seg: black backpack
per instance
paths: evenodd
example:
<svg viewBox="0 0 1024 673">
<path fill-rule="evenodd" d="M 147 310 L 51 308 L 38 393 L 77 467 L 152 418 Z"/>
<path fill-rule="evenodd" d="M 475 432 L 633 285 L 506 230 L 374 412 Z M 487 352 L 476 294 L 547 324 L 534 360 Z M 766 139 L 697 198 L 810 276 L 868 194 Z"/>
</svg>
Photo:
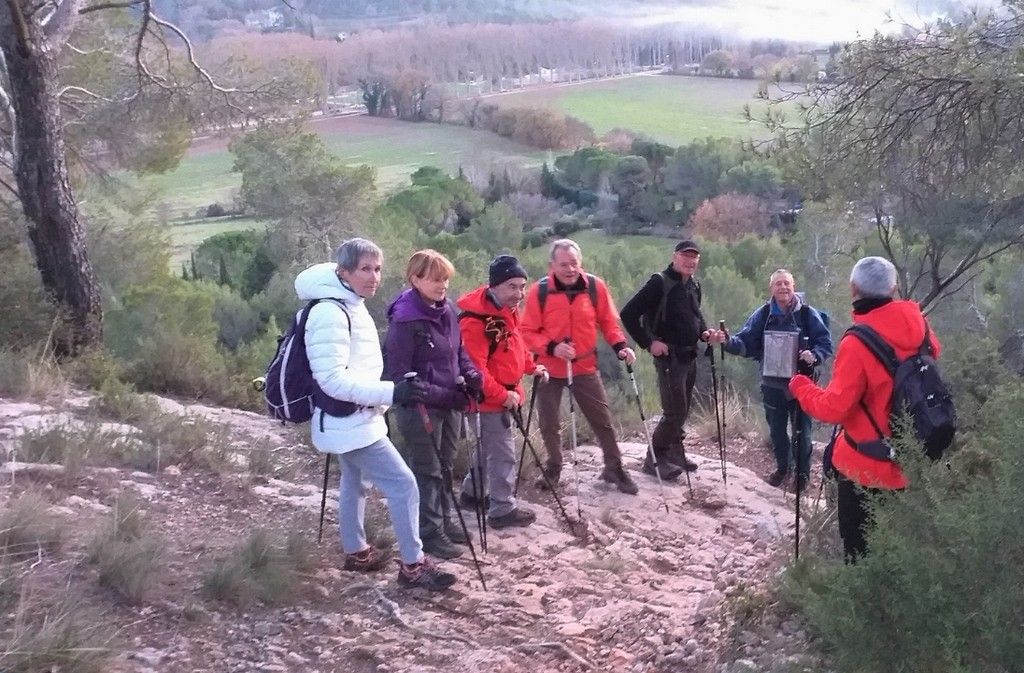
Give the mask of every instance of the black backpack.
<svg viewBox="0 0 1024 673">
<path fill-rule="evenodd" d="M 311 308 L 322 301 L 328 301 L 337 305 L 344 315 L 351 335 L 351 319 L 343 303 L 333 298 L 310 300 L 296 316 L 284 335 L 279 337 L 277 350 L 265 373 L 264 395 L 269 415 L 283 422 L 302 423 L 311 420 L 316 406 L 328 415 L 342 417 L 354 414 L 360 407 L 353 403 L 332 398 L 320 389 L 313 376 L 305 347 L 305 330 Z"/>
<path fill-rule="evenodd" d="M 933 355 L 934 351 L 927 324 L 924 339 L 918 352 L 901 361 L 891 346 L 872 328 L 863 324 L 855 324 L 846 331 L 858 338 L 889 372 L 893 379 L 893 392 L 890 404 L 890 427 L 898 427 L 904 413 L 910 417 L 916 438 L 923 444 L 926 454 L 933 460 L 939 459 L 952 442 L 956 428 L 956 416 L 954 402 Z M 894 460 L 895 452 L 862 400 L 860 404 L 880 438 L 871 442 L 850 443 L 858 451 L 875 459 Z"/>
</svg>

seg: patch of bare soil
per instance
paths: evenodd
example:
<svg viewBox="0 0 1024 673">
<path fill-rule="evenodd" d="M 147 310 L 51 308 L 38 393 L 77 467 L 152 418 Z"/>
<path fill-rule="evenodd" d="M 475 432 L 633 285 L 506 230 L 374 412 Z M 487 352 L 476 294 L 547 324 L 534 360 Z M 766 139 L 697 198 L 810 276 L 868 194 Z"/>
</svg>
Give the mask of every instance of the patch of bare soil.
<svg viewBox="0 0 1024 673">
<path fill-rule="evenodd" d="M 571 518 L 585 522 L 570 529 L 550 494 L 531 487 L 533 474 L 525 475 L 521 497 L 539 515 L 529 528 L 487 531 L 488 550 L 477 549 L 488 590 L 483 590 L 469 556 L 446 564 L 460 579 L 450 592 L 428 595 L 400 590 L 396 583 L 397 565 L 369 575 L 345 571 L 336 528 L 336 474 L 331 479 L 323 542 L 317 545 L 323 459 L 265 419 L 225 410 L 206 409 L 232 425 L 240 438 L 274 437 L 289 478 L 255 477 L 242 467 L 216 472 L 172 466 L 157 474 L 108 469 L 86 469 L 70 479 L 51 466 L 0 465 L 0 506 L 27 490 L 41 491 L 69 530 L 69 539 L 59 551 L 12 566 L 34 586 L 73 595 L 113 632 L 117 654 L 104 670 L 121 672 L 278 671 L 376 673 L 454 671 L 501 673 L 553 671 L 720 671 L 724 654 L 734 650 L 720 618 L 730 600 L 774 573 L 792 526 L 792 496 L 763 482 L 763 448 L 738 439 L 728 445 L 728 484 L 723 483 L 716 441 L 704 439 L 687 444 L 700 469 L 691 476 L 692 497 L 684 479 L 664 485 L 664 499 L 655 479 L 639 473 L 645 446 L 626 442 L 621 449 L 642 491 L 636 496 L 621 494 L 599 480 L 600 451 L 592 446 L 579 448 L 578 483 L 568 465 L 559 492 Z M 202 592 L 203 581 L 215 563 L 259 527 L 281 536 L 297 531 L 311 545 L 311 561 L 284 602 L 276 607 L 257 602 L 244 610 L 215 601 Z M 139 606 L 123 605 L 96 583 L 96 570 L 83 561 L 85 547 L 121 492 L 131 492 L 141 500 L 152 532 L 163 540 L 164 564 Z M 24 409 L 0 399 L 0 439 L 9 451 L 30 419 L 56 413 L 57 409 Z M 12 629 L 18 609 L 15 605 L 0 620 L 0 630 Z M 475 529 L 474 515 L 468 511 L 466 522 Z M 370 509 L 381 509 L 375 496 Z"/>
</svg>

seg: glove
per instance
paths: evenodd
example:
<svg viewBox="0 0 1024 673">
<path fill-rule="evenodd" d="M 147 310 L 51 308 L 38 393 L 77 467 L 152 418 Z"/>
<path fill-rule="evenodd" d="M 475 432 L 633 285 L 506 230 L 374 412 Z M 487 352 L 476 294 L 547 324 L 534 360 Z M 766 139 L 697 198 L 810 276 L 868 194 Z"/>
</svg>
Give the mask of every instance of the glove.
<svg viewBox="0 0 1024 673">
<path fill-rule="evenodd" d="M 424 401 L 426 394 L 425 385 L 417 378 L 403 379 L 395 384 L 393 394 L 393 404 L 407 406 L 419 403 Z"/>
</svg>

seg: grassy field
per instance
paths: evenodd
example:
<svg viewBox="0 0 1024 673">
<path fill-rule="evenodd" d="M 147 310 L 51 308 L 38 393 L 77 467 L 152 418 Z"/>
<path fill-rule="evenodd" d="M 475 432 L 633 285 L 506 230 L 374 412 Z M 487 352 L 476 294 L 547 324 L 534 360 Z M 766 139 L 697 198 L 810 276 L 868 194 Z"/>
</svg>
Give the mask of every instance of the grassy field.
<svg viewBox="0 0 1024 673">
<path fill-rule="evenodd" d="M 467 170 L 511 162 L 518 165 L 539 166 L 542 161 L 551 159 L 549 153 L 537 150 L 489 133 L 461 127 L 431 124 L 415 124 L 387 119 L 354 116 L 329 118 L 311 123 L 310 128 L 323 136 L 326 144 L 350 165 L 368 164 L 377 168 L 377 185 L 383 192 L 407 183 L 410 174 L 423 165 L 434 165 L 453 173 L 461 166 Z M 166 202 L 172 219 L 195 216 L 197 210 L 214 202 L 230 204 L 233 194 L 240 185 L 240 175 L 232 171 L 233 157 L 227 149 L 228 139 L 210 138 L 197 142 L 175 170 L 163 175 L 146 177 L 141 184 L 160 193 L 157 202 Z"/>
<path fill-rule="evenodd" d="M 550 106 L 586 121 L 600 135 L 614 128 L 624 128 L 643 132 L 662 142 L 676 145 L 707 136 L 749 138 L 766 136 L 763 126 L 745 121 L 743 114 L 744 105 L 749 104 L 756 118 L 766 104 L 755 99 L 759 82 L 747 80 L 651 75 L 608 80 L 575 85 L 541 88 L 497 96 L 489 100 L 504 106 Z"/>
<path fill-rule="evenodd" d="M 588 121 L 600 134 L 618 126 L 641 131 L 667 143 L 678 144 L 706 136 L 756 137 L 761 128 L 742 119 L 743 104 L 759 105 L 754 98 L 758 83 L 750 81 L 652 75 L 505 94 L 489 99 L 502 105 L 551 105 Z M 409 174 L 424 165 L 435 165 L 454 174 L 460 166 L 469 171 L 505 164 L 539 166 L 542 161 L 553 161 L 553 153 L 536 150 L 493 134 L 455 126 L 411 123 L 363 116 L 322 118 L 311 123 L 310 128 L 321 134 L 329 147 L 350 164 L 368 164 L 377 168 L 377 183 L 382 193 L 407 183 Z M 196 220 L 198 212 L 215 201 L 229 206 L 240 184 L 240 176 L 232 171 L 233 156 L 227 151 L 228 138 L 211 137 L 197 141 L 172 173 L 144 178 L 139 185 L 156 193 L 154 217 L 159 209 L 172 221 L 176 262 L 187 258 L 189 250 L 213 233 L 252 226 L 252 220 Z"/>
</svg>

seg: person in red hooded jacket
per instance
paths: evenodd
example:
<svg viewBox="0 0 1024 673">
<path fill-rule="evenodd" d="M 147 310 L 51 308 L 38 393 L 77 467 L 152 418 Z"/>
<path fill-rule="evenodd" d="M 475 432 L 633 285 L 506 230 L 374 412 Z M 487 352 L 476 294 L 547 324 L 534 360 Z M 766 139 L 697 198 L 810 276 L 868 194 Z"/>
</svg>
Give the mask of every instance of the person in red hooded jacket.
<svg viewBox="0 0 1024 673">
<path fill-rule="evenodd" d="M 808 376 L 798 375 L 791 379 L 790 390 L 806 413 L 820 421 L 843 426 L 834 443 L 832 462 L 838 481 L 838 524 L 848 562 L 854 562 L 868 550 L 865 535 L 869 522 L 867 502 L 870 493 L 882 490 L 898 490 L 906 487 L 907 479 L 897 462 L 872 458 L 858 451 L 856 444 L 879 439 L 872 420 L 887 437 L 893 434 L 888 422 L 894 381 L 885 368 L 857 337 L 846 337 L 841 340 L 835 359 L 832 379 L 827 387 L 821 389 Z M 869 325 L 891 346 L 900 359 L 905 359 L 920 349 L 927 335 L 931 342 L 933 357 L 939 358 L 941 346 L 916 302 L 897 299 L 897 273 L 892 263 L 882 257 L 865 257 L 858 261 L 851 272 L 850 285 L 853 301 L 852 322 Z"/>
<path fill-rule="evenodd" d="M 487 508 L 488 524 L 495 528 L 530 525 L 537 518 L 533 511 L 518 505 L 514 495 L 516 464 L 512 414 L 522 405 L 525 393 L 521 381 L 524 375 L 546 376 L 546 368 L 534 363 L 521 334 L 519 307 L 526 293 L 527 273 L 517 259 L 510 255 L 500 255 L 490 264 L 488 284 L 462 296 L 457 302 L 460 324 L 465 350 L 483 375 L 482 400 L 479 404 L 481 456 L 474 452 L 471 468 L 464 481 L 459 503 L 464 507 L 473 509 L 479 496 L 490 502 Z M 484 475 L 482 491 L 474 487 L 473 475 L 478 470 Z"/>
</svg>

